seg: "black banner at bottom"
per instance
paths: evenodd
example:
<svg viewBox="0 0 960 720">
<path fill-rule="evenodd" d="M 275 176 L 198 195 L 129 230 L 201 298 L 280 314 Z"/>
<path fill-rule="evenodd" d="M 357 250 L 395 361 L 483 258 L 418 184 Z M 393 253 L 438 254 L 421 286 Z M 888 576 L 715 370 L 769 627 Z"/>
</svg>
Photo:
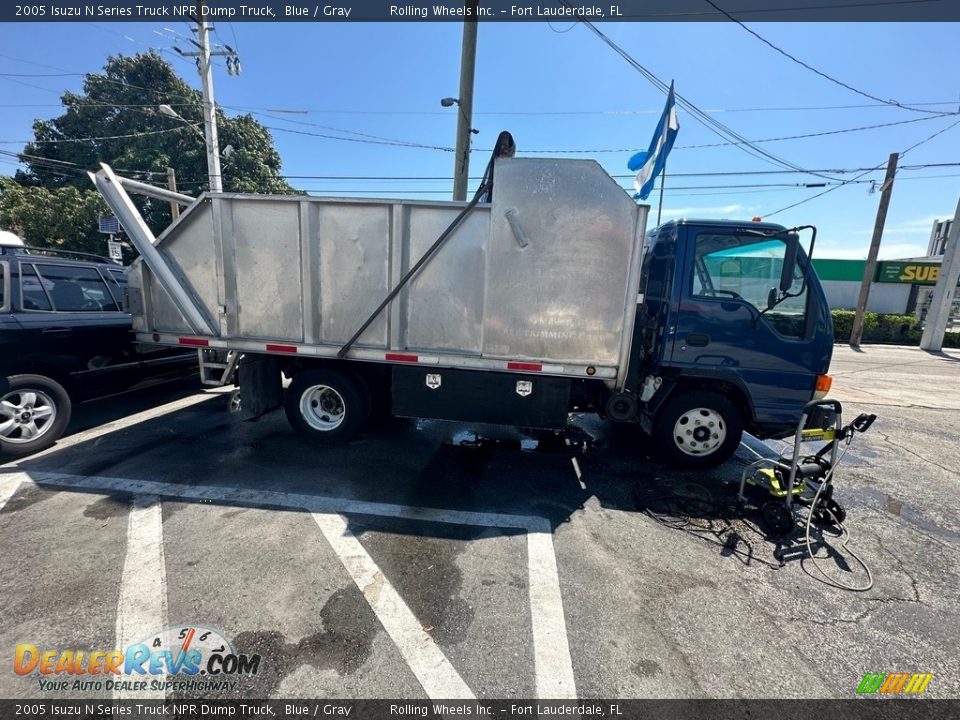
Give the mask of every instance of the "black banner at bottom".
<svg viewBox="0 0 960 720">
<path fill-rule="evenodd" d="M 188 700 L 0 700 L 1 719 L 46 720 L 69 718 L 92 720 L 167 718 L 179 720 L 197 720 L 211 718 L 271 718 L 282 720 L 309 718 L 350 718 L 364 720 L 409 720 L 413 718 L 580 718 L 675 720 L 755 720 L 759 718 L 781 720 L 809 720 L 813 718 L 864 720 L 921 720 L 960 717 L 960 700 L 942 700 L 911 698 L 890 698 L 882 700 L 861 698 L 846 700 L 627 700 L 607 699 L 574 701 L 526 700 L 421 701 L 413 700 L 239 700 L 224 701 Z"/>
</svg>

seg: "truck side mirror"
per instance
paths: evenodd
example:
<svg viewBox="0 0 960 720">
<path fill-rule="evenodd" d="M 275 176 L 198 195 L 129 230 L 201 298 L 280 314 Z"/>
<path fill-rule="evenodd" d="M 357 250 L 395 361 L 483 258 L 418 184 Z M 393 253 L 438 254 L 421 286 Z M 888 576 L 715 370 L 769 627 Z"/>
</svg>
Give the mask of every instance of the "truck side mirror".
<svg viewBox="0 0 960 720">
<path fill-rule="evenodd" d="M 791 234 L 786 237 L 785 242 L 786 247 L 783 262 L 779 286 L 780 290 L 785 293 L 789 291 L 793 284 L 799 245 L 799 237 L 795 234 Z"/>
<path fill-rule="evenodd" d="M 767 311 L 772 310 L 777 304 L 778 298 L 779 300 L 779 295 L 776 288 L 771 288 L 768 293 L 767 302 Z"/>
</svg>

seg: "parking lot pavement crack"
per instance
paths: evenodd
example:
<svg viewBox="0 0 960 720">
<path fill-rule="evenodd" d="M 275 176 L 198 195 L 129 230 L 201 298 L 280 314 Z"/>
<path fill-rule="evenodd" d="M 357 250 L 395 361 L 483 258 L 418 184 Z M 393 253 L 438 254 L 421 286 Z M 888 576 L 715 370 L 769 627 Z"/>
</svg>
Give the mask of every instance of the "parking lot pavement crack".
<svg viewBox="0 0 960 720">
<path fill-rule="evenodd" d="M 901 451 L 905 452 L 927 463 L 935 466 L 950 474 L 954 474 L 955 470 L 940 464 L 935 461 L 928 458 L 921 454 L 895 442 L 887 435 L 880 431 L 879 434 L 885 442 Z"/>
<path fill-rule="evenodd" d="M 877 601 L 885 603 L 894 602 L 911 602 L 925 605 L 921 597 L 918 582 L 911 572 L 907 569 L 902 559 L 887 547 L 878 536 L 876 540 L 881 549 L 893 559 L 901 573 L 903 573 L 909 580 L 914 598 L 892 598 L 874 599 Z"/>
</svg>

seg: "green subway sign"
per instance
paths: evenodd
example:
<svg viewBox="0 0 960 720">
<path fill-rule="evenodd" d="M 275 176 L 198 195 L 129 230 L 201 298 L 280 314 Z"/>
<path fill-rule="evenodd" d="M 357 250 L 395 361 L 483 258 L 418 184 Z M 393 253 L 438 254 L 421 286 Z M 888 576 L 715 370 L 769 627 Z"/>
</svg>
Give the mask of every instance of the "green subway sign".
<svg viewBox="0 0 960 720">
<path fill-rule="evenodd" d="M 875 278 L 875 282 L 888 283 L 897 283 L 927 285 L 935 285 L 939 277 L 941 267 L 940 263 L 904 261 L 883 261 L 878 263 Z"/>
</svg>

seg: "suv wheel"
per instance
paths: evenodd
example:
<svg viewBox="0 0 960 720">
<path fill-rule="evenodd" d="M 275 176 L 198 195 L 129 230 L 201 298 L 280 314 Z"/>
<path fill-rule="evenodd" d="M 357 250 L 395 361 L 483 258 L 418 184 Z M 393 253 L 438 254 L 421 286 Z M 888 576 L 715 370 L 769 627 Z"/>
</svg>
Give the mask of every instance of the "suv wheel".
<svg viewBox="0 0 960 720">
<path fill-rule="evenodd" d="M 45 376 L 23 374 L 8 377 L 6 389 L 0 397 L 0 451 L 9 455 L 26 455 L 49 447 L 62 435 L 69 422 L 71 411 L 71 403 L 68 393 L 59 383 Z"/>
</svg>

